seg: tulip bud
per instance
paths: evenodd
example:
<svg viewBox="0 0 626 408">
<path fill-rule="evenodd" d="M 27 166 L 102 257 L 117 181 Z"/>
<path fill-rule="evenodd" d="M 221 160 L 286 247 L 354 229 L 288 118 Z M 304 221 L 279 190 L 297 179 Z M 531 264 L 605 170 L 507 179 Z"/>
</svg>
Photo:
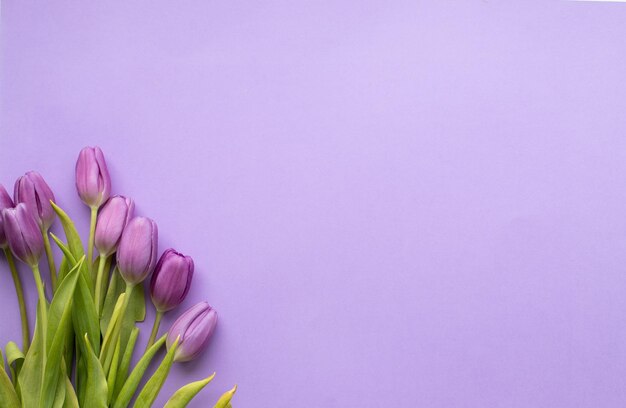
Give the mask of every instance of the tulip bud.
<svg viewBox="0 0 626 408">
<path fill-rule="evenodd" d="M 110 178 L 102 150 L 98 147 L 85 147 L 80 151 L 76 166 L 76 187 L 81 200 L 87 205 L 91 207 L 99 207 L 108 200 L 110 193 Z"/>
<path fill-rule="evenodd" d="M 175 321 L 167 335 L 166 343 L 169 351 L 172 346 L 178 337 L 179 341 L 174 360 L 182 362 L 188 361 L 195 358 L 206 348 L 207 344 L 215 329 L 217 322 L 217 312 L 206 302 L 200 302 L 189 309 L 185 312 Z"/>
<path fill-rule="evenodd" d="M 33 216 L 24 203 L 20 203 L 14 208 L 9 208 L 2 210 L 2 217 L 6 235 L 8 239 L 8 243 L 11 250 L 17 258 L 31 266 L 37 265 L 43 251 L 43 240 L 41 232 Z"/>
<path fill-rule="evenodd" d="M 41 175 L 37 172 L 33 171 L 29 171 L 23 176 L 17 179 L 14 188 L 14 196 L 16 203 L 24 203 L 29 209 L 42 231 L 47 231 L 53 222 L 56 215 L 49 201 L 56 201 L 52 191 Z"/>
<path fill-rule="evenodd" d="M 143 217 L 135 217 L 128 223 L 123 232 L 120 241 L 117 253 L 117 264 L 121 275 L 128 284 L 137 284 L 143 281 L 153 270 L 155 266 L 158 247 L 158 231 L 156 223 L 151 219 Z"/>
<path fill-rule="evenodd" d="M 95 233 L 95 245 L 101 256 L 107 256 L 116 251 L 124 229 L 132 217 L 134 206 L 133 200 L 122 196 L 116 195 L 108 200 L 106 204 L 103 206 L 98 215 Z"/>
<path fill-rule="evenodd" d="M 10 196 L 4 187 L 0 183 L 0 248 L 3 249 L 8 246 L 7 237 L 5 231 L 4 225 L 1 214 L 2 210 L 9 208 L 13 208 L 14 204 Z"/>
<path fill-rule="evenodd" d="M 189 290 L 194 270 L 194 263 L 191 257 L 182 254 L 172 249 L 168 249 L 163 253 L 158 262 L 152 277 L 150 286 L 152 301 L 158 311 L 162 312 L 166 312 L 171 310 L 178 306 L 185 298 Z"/>
</svg>

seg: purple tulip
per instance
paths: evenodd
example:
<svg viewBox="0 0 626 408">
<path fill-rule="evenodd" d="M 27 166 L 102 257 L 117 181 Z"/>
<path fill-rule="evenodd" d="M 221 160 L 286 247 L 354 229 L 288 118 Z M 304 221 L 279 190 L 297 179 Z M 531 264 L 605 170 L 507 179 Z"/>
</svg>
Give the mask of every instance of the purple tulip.
<svg viewBox="0 0 626 408">
<path fill-rule="evenodd" d="M 129 284 L 137 284 L 143 281 L 153 270 L 155 266 L 158 247 L 158 231 L 156 223 L 151 219 L 143 217 L 134 217 L 128 224 L 124 230 L 121 237 L 117 253 L 117 262 L 120 273 L 124 279 Z"/>
<path fill-rule="evenodd" d="M 0 183 L 0 213 L 7 208 L 13 208 L 14 204 L 10 196 L 4 187 Z M 0 215 L 0 248 L 3 249 L 8 246 L 7 237 L 5 232 L 4 225 L 1 214 Z"/>
<path fill-rule="evenodd" d="M 85 147 L 80 151 L 76 166 L 76 187 L 81 200 L 90 207 L 99 207 L 108 200 L 110 193 L 110 178 L 102 150 L 98 147 Z"/>
<path fill-rule="evenodd" d="M 16 203 L 24 203 L 29 209 L 42 231 L 47 231 L 52 224 L 56 216 L 50 201 L 55 201 L 54 194 L 42 176 L 38 172 L 30 171 L 23 176 L 17 179 L 14 188 L 14 196 Z"/>
<path fill-rule="evenodd" d="M 98 215 L 95 233 L 95 246 L 102 256 L 107 256 L 113 253 L 117 248 L 124 229 L 132 217 L 134 206 L 133 200 L 119 195 L 110 198 L 100 211 Z"/>
<path fill-rule="evenodd" d="M 162 312 L 166 312 L 171 310 L 178 306 L 185 298 L 189 290 L 194 270 L 194 263 L 192 258 L 184 255 L 172 249 L 168 249 L 163 253 L 158 262 L 152 277 L 150 286 L 152 301 L 158 311 Z"/>
<path fill-rule="evenodd" d="M 31 266 L 36 266 L 44 250 L 42 234 L 32 214 L 24 203 L 20 203 L 14 208 L 9 208 L 2 210 L 2 217 L 6 235 L 8 239 L 8 243 L 11 250 L 17 258 Z"/>
<path fill-rule="evenodd" d="M 217 322 L 217 312 L 206 302 L 200 302 L 189 309 L 185 312 L 175 321 L 167 335 L 166 343 L 169 350 L 177 338 L 179 338 L 178 348 L 176 349 L 174 360 L 182 362 L 191 360 L 195 358 L 206 348 L 207 344 L 215 329 Z"/>
</svg>

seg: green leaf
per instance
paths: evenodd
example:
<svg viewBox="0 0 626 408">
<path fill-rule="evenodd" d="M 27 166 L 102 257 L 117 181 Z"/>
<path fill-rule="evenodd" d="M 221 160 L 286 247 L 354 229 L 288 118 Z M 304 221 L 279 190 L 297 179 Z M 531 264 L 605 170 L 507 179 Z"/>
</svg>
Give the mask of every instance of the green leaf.
<svg viewBox="0 0 626 408">
<path fill-rule="evenodd" d="M 139 333 L 139 329 L 136 327 L 134 327 L 130 334 L 128 342 L 124 350 L 124 354 L 118 369 L 117 376 L 114 389 L 113 397 L 111 401 L 111 406 L 115 401 L 116 397 L 120 394 L 120 392 L 126 381 L 128 377 L 130 364 L 131 364 L 132 357 L 135 347 Z"/>
<path fill-rule="evenodd" d="M 216 374 L 214 372 L 212 375 L 204 379 L 194 382 L 188 384 L 182 387 L 173 394 L 167 402 L 163 408 L 182 408 L 186 407 L 191 400 L 214 378 Z"/>
<path fill-rule="evenodd" d="M 111 276 L 111 278 L 105 298 L 100 322 L 101 332 L 104 336 L 108 327 L 115 304 L 120 294 L 125 292 L 126 284 L 116 267 Z M 131 295 L 127 309 L 126 314 L 130 316 L 129 321 L 137 322 L 145 320 L 146 310 L 145 297 L 143 285 L 136 285 Z"/>
<path fill-rule="evenodd" d="M 66 339 L 66 343 L 64 349 L 64 360 L 66 365 L 65 369 L 67 373 L 72 371 L 75 346 L 75 334 L 73 329 L 73 325 L 70 325 Z"/>
<path fill-rule="evenodd" d="M 119 297 L 114 309 L 109 328 L 108 329 L 105 335 L 102 343 L 102 347 L 99 359 L 104 369 L 105 374 L 108 373 L 112 361 L 116 342 L 119 338 L 119 329 L 114 328 L 116 325 L 120 326 L 119 320 L 121 320 L 123 312 L 125 300 L 127 294 L 123 292 Z"/>
<path fill-rule="evenodd" d="M 73 222 L 63 210 L 54 203 L 52 203 L 53 208 L 59 218 L 66 236 L 67 242 L 67 246 L 73 256 L 74 259 L 79 259 L 85 254 L 82 242 Z M 88 265 L 86 261 L 81 268 L 81 273 L 89 290 L 93 298 L 94 286 L 93 277 L 88 273 Z M 93 345 L 96 340 L 92 337 L 89 337 Z M 58 239 L 54 241 L 59 245 Z"/>
<path fill-rule="evenodd" d="M 59 267 L 58 282 L 60 284 L 67 274 L 71 268 L 70 264 L 68 261 L 67 257 L 64 256 Z"/>
<path fill-rule="evenodd" d="M 80 402 L 80 406 L 83 406 L 93 408 L 107 408 L 107 384 L 105 376 L 99 361 L 92 348 L 87 334 L 84 337 L 85 353 L 84 358 L 86 359 L 87 367 L 87 374 L 84 400 Z"/>
<path fill-rule="evenodd" d="M 81 268 L 81 272 L 79 275 L 74 300 L 74 310 L 73 315 L 74 331 L 77 333 L 87 333 L 92 347 L 95 353 L 100 354 L 100 333 L 96 309 L 93 296 L 90 291 Z"/>
<path fill-rule="evenodd" d="M 80 268 L 84 260 L 84 255 L 68 274 L 56 291 L 48 312 L 48 322 L 46 344 L 47 354 L 41 394 L 40 399 L 40 407 L 48 408 L 53 406 L 55 396 L 58 388 L 63 394 L 62 403 L 64 399 L 65 388 L 60 374 L 64 348 L 66 344 L 70 326 L 72 313 L 73 297 L 79 275 Z"/>
<path fill-rule="evenodd" d="M 7 357 L 7 362 L 11 371 L 13 384 L 16 385 L 17 383 L 17 378 L 21 369 L 25 357 L 23 353 L 17 344 L 11 341 L 7 345 L 5 349 Z M 16 391 L 20 391 L 16 389 Z"/>
<path fill-rule="evenodd" d="M 0 351 L 0 359 L 2 363 L 0 370 L 0 403 L 2 403 L 2 407 L 11 408 L 20 408 L 20 401 L 14 388 L 12 383 L 5 370 L 4 365 L 4 359 Z"/>
<path fill-rule="evenodd" d="M 73 255 L 75 259 L 78 259 L 85 255 L 83 246 L 82 242 L 73 222 L 67 214 L 58 206 L 53 202 L 51 202 L 52 207 L 58 216 L 61 223 L 66 236 L 69 248 Z"/>
<path fill-rule="evenodd" d="M 69 378 L 65 369 L 63 369 L 63 375 L 65 387 L 65 399 L 63 404 L 63 408 L 79 408 L 78 400 L 73 386 Z"/>
<path fill-rule="evenodd" d="M 54 396 L 54 400 L 52 402 L 52 408 L 62 408 L 65 400 L 66 387 L 65 385 L 64 376 L 60 373 L 58 381 L 56 381 L 56 388 Z M 64 366 L 64 361 L 61 365 Z"/>
<path fill-rule="evenodd" d="M 166 339 L 166 335 L 164 335 L 156 341 L 145 353 L 139 361 L 133 370 L 119 393 L 113 406 L 115 408 L 126 408 L 134 394 L 143 376 L 154 356 L 163 345 Z"/>
<path fill-rule="evenodd" d="M 50 236 L 57 245 L 62 252 L 64 256 L 60 267 L 58 279 L 59 283 L 63 280 L 69 271 L 76 263 L 76 259 L 70 250 L 68 246 L 63 243 L 56 235 L 50 232 Z"/>
<path fill-rule="evenodd" d="M 81 337 L 77 337 L 76 341 L 77 345 L 76 350 L 76 386 L 77 396 L 79 401 L 84 401 L 86 398 L 86 393 L 87 377 L 88 375 L 86 359 L 83 354 L 82 350 L 85 349 L 84 342 Z"/>
<path fill-rule="evenodd" d="M 107 383 L 108 389 L 107 402 L 110 402 L 112 400 L 116 379 L 118 368 L 119 363 L 120 345 L 120 341 L 118 338 L 114 352 L 113 357 L 112 363 L 107 377 Z"/>
<path fill-rule="evenodd" d="M 137 408 L 150 408 L 158 395 L 165 381 L 173 363 L 176 350 L 178 346 L 179 339 L 177 339 L 168 351 L 163 360 L 153 375 L 144 386 L 137 398 L 134 407 Z"/>
<path fill-rule="evenodd" d="M 237 385 L 236 384 L 233 388 L 222 395 L 214 407 L 215 408 L 227 408 L 230 406 L 230 402 L 235 393 L 237 389 Z"/>
<path fill-rule="evenodd" d="M 24 407 L 37 407 L 39 403 L 45 362 L 44 348 L 45 344 L 45 337 L 44 339 L 45 329 L 41 317 L 41 308 L 37 306 L 37 312 L 34 336 L 23 363 L 22 368 L 18 376 L 18 384 L 21 391 L 22 403 Z"/>
</svg>

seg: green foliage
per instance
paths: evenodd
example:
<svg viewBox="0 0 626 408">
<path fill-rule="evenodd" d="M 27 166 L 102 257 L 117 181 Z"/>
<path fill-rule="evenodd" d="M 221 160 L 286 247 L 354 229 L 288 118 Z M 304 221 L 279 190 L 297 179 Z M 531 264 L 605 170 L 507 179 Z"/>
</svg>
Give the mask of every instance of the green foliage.
<svg viewBox="0 0 626 408">
<path fill-rule="evenodd" d="M 62 209 L 53 203 L 54 210 L 58 216 L 65 234 L 66 243 L 50 232 L 50 236 L 63 254 L 57 279 L 57 287 L 50 304 L 42 296 L 43 302 L 38 304 L 33 338 L 27 352 L 23 353 L 19 346 L 11 341 L 5 346 L 6 361 L 0 349 L 0 408 L 103 408 L 107 407 L 126 408 L 146 375 L 151 362 L 165 343 L 166 335 L 162 336 L 146 351 L 133 369 L 131 365 L 139 334 L 136 323 L 144 320 L 146 315 L 146 303 L 143 285 L 127 286 L 116 268 L 110 273 L 114 257 L 109 257 L 105 266 L 104 301 L 101 316 L 98 315 L 94 299 L 94 281 L 90 274 L 83 244 L 72 220 Z M 147 381 L 138 396 L 134 407 L 147 408 L 152 406 L 162 387 L 174 362 L 178 340 L 166 353 L 160 365 Z M 183 386 L 170 397 L 165 408 L 183 408 L 214 378 L 214 374 L 206 378 Z M 236 387 L 222 396 L 215 407 L 228 408 Z"/>
<path fill-rule="evenodd" d="M 186 385 L 177 390 L 170 398 L 167 402 L 164 408 L 182 408 L 186 407 L 193 398 L 197 394 L 214 378 L 216 374 L 214 372 L 212 375 L 206 378 Z"/>
</svg>

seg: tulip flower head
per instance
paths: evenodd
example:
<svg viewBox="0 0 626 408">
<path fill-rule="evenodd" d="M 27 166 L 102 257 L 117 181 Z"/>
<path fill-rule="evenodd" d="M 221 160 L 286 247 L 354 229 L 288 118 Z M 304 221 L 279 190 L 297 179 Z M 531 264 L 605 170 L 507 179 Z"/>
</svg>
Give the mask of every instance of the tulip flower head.
<svg viewBox="0 0 626 408">
<path fill-rule="evenodd" d="M 143 281 L 155 268 L 158 246 L 158 231 L 156 223 L 151 219 L 143 217 L 135 217 L 128 223 L 123 232 L 119 244 L 117 252 L 117 264 L 121 275 L 128 284 L 137 284 Z"/>
<path fill-rule="evenodd" d="M 4 187 L 0 183 L 0 248 L 3 249 L 7 247 L 8 245 L 7 237 L 5 231 L 4 224 L 2 219 L 1 212 L 5 209 L 9 208 L 13 208 L 14 204 L 10 196 Z"/>
<path fill-rule="evenodd" d="M 80 153 L 76 165 L 76 187 L 81 200 L 87 205 L 91 207 L 99 207 L 108 200 L 110 194 L 111 182 L 106 163 L 102 150 L 98 147 L 84 147 Z"/>
<path fill-rule="evenodd" d="M 152 300 L 157 310 L 161 312 L 170 311 L 179 305 L 185 298 L 189 290 L 193 275 L 194 269 L 194 263 L 192 258 L 184 255 L 172 249 L 168 249 L 161 255 L 151 279 L 150 287 Z"/>
<path fill-rule="evenodd" d="M 24 203 L 20 203 L 14 208 L 9 208 L 2 210 L 2 221 L 8 241 L 9 247 L 16 257 L 25 263 L 31 266 L 37 265 L 44 249 L 42 234 L 32 214 Z"/>
<path fill-rule="evenodd" d="M 50 201 L 55 201 L 54 194 L 42 176 L 38 172 L 30 171 L 16 180 L 14 188 L 14 196 L 16 203 L 24 203 L 34 217 L 42 231 L 48 231 L 56 216 Z"/>
<path fill-rule="evenodd" d="M 100 211 L 98 215 L 95 233 L 95 246 L 102 256 L 107 256 L 116 251 L 124 229 L 132 217 L 134 208 L 133 200 L 119 195 L 110 198 Z"/>
<path fill-rule="evenodd" d="M 174 361 L 184 362 L 189 361 L 197 357 L 206 347 L 215 329 L 217 322 L 217 312 L 206 302 L 200 302 L 189 309 L 180 316 L 174 323 L 169 331 L 166 340 L 168 351 L 172 346 L 178 337 L 179 339 L 178 346 L 175 353 Z"/>
</svg>

